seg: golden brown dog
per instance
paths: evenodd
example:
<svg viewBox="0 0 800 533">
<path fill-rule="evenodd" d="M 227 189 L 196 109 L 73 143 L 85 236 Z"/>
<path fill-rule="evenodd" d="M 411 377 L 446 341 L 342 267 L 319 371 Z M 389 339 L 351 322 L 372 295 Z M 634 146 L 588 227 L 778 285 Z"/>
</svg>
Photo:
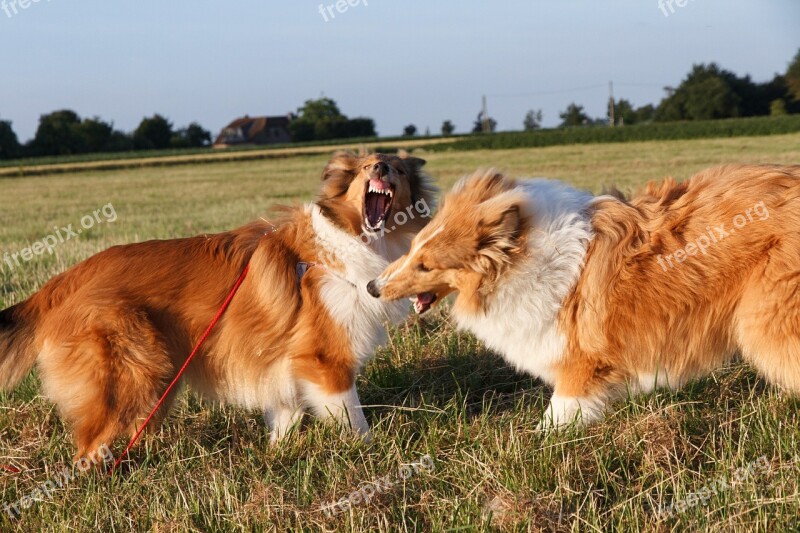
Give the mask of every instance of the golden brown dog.
<svg viewBox="0 0 800 533">
<path fill-rule="evenodd" d="M 222 234 L 113 247 L 94 256 L 52 279 L 26 301 L 0 312 L 0 388 L 14 386 L 37 361 L 45 393 L 57 404 L 64 418 L 73 426 L 79 457 L 118 436 L 132 434 L 157 401 L 220 306 L 249 260 L 250 271 L 230 307 L 183 378 L 193 389 L 213 399 L 264 410 L 274 442 L 283 436 L 308 406 L 319 416 L 339 420 L 361 434 L 368 430 L 355 387 L 356 375 L 385 335 L 385 323 L 403 318 L 407 306 L 377 302 L 366 293 L 365 285 L 408 248 L 411 238 L 424 226 L 434 206 L 435 189 L 422 171 L 423 159 L 376 154 L 360 157 L 342 152 L 334 156 L 325 169 L 320 195 L 315 203 L 288 209 L 275 227 L 262 221 Z"/>
<path fill-rule="evenodd" d="M 629 202 L 618 196 L 595 197 L 553 180 L 513 180 L 491 170 L 464 179 L 448 194 L 439 213 L 413 241 L 411 251 L 367 286 L 370 293 L 387 301 L 417 295 L 416 309 L 422 312 L 451 291 L 458 291 L 452 313 L 461 327 L 470 330 L 517 367 L 539 377 L 555 389 L 543 425 L 600 419 L 609 401 L 633 391 L 648 391 L 657 386 L 678 387 L 715 369 L 739 353 L 773 383 L 800 393 L 800 166 L 729 166 L 707 170 L 680 184 L 670 179 L 649 185 Z"/>
</svg>

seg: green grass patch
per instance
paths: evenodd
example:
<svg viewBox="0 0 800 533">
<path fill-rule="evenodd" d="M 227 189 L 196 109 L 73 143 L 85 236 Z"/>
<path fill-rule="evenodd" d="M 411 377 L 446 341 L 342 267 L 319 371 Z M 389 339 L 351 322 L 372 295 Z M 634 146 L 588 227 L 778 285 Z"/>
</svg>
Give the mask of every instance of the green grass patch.
<svg viewBox="0 0 800 533">
<path fill-rule="evenodd" d="M 44 396 L 35 373 L 12 392 L 0 393 L 0 463 L 21 469 L 18 475 L 0 470 L 0 531 L 577 531 L 797 531 L 800 512 L 800 402 L 766 385 L 748 367 L 737 364 L 694 382 L 680 392 L 659 392 L 616 403 L 606 421 L 588 429 L 541 435 L 534 430 L 551 392 L 538 381 L 514 371 L 471 336 L 456 331 L 442 308 L 420 321 L 414 318 L 392 331 L 388 345 L 380 349 L 357 383 L 375 439 L 369 444 L 342 437 L 337 430 L 309 420 L 281 446 L 271 449 L 261 413 L 210 403 L 185 391 L 163 427 L 132 450 L 132 467 L 113 479 L 90 471 L 24 510 L 19 520 L 11 521 L 2 506 L 22 499 L 70 464 L 74 451 L 70 431 Z M 315 192 L 327 154 L 296 158 L 77 173 L 0 180 L 0 254 L 16 251 L 110 202 L 119 217 L 12 270 L 0 263 L 0 306 L 23 300 L 55 274 L 113 244 L 199 234 L 232 228 L 269 213 L 272 205 L 309 201 Z M 549 175 L 597 192 L 606 183 L 634 189 L 648 180 L 670 174 L 681 180 L 710 165 L 735 162 L 800 163 L 800 135 L 562 146 L 544 148 L 437 152 L 417 150 L 444 189 L 479 166 L 499 166 L 513 175 Z M 395 481 L 391 488 L 337 516 L 329 516 L 320 508 L 388 475 Z M 657 509 L 690 499 L 720 479 L 726 486 L 669 518 L 659 521 Z M 429 454 L 436 468 L 398 481 L 399 471 Z M 737 481 L 735 473 L 762 457 L 768 465 Z"/>
</svg>

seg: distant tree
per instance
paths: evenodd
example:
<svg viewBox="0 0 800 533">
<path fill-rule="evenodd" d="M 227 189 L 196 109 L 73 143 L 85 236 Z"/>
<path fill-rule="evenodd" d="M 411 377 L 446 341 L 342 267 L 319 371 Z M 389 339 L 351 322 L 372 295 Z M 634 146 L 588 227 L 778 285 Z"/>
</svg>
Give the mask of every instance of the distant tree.
<svg viewBox="0 0 800 533">
<path fill-rule="evenodd" d="M 307 142 L 315 139 L 315 124 L 310 121 L 302 121 L 298 119 L 290 122 L 290 130 L 293 142 Z"/>
<path fill-rule="evenodd" d="M 324 97 L 314 100 L 307 100 L 302 108 L 298 108 L 298 118 L 289 123 L 294 141 L 326 140 L 340 138 L 344 135 L 347 117 L 343 115 L 335 101 Z"/>
<path fill-rule="evenodd" d="M 174 148 L 193 148 L 206 147 L 211 144 L 211 133 L 203 128 L 200 124 L 193 122 L 187 127 L 179 130 L 173 133 L 170 145 Z"/>
<path fill-rule="evenodd" d="M 60 110 L 41 116 L 35 136 L 29 146 L 32 155 L 69 155 L 87 152 L 86 140 L 81 130 L 81 120 L 76 112 L 69 110 Z"/>
<path fill-rule="evenodd" d="M 373 137 L 377 136 L 375 123 L 373 119 L 360 117 L 359 118 L 347 119 L 345 126 L 345 130 L 342 138 L 365 137 Z"/>
<path fill-rule="evenodd" d="M 497 123 L 494 119 L 488 116 L 484 116 L 484 112 L 480 112 L 473 126 L 472 133 L 492 133 L 496 131 Z"/>
<path fill-rule="evenodd" d="M 615 102 L 615 117 L 617 124 L 626 125 L 632 125 L 652 121 L 655 108 L 650 104 L 637 108 L 629 101 L 625 99 L 621 99 Z"/>
<path fill-rule="evenodd" d="M 653 120 L 655 113 L 655 106 L 651 104 L 647 104 L 636 109 L 635 113 L 636 119 L 636 123 L 641 123 L 650 122 Z"/>
<path fill-rule="evenodd" d="M 574 103 L 571 103 L 564 112 L 560 113 L 559 116 L 562 120 L 560 127 L 578 126 L 588 124 L 591 120 L 585 112 L 583 107 Z"/>
<path fill-rule="evenodd" d="M 800 50 L 799 50 L 790 64 L 784 77 L 787 88 L 788 96 L 797 102 L 800 102 Z"/>
<path fill-rule="evenodd" d="M 449 120 L 445 120 L 442 125 L 441 128 L 441 134 L 444 136 L 449 136 L 453 134 L 455 130 L 455 127 L 453 123 Z"/>
<path fill-rule="evenodd" d="M 196 122 L 192 122 L 186 129 L 186 136 L 190 146 L 195 147 L 205 147 L 210 145 L 212 140 L 211 133 Z"/>
<path fill-rule="evenodd" d="M 782 116 L 787 114 L 787 109 L 785 100 L 781 99 L 776 99 L 771 103 L 770 108 L 770 116 Z"/>
<path fill-rule="evenodd" d="M 9 121 L 0 121 L 0 160 L 6 160 L 20 157 L 22 148 L 15 133 L 12 128 L 12 123 Z"/>
<path fill-rule="evenodd" d="M 87 152 L 94 153 L 109 151 L 109 146 L 111 142 L 114 131 L 112 125 L 102 121 L 98 116 L 91 119 L 84 119 L 79 126 L 79 131 L 84 139 L 84 145 Z"/>
<path fill-rule="evenodd" d="M 523 123 L 525 131 L 534 131 L 540 129 L 542 122 L 543 118 L 543 114 L 541 109 L 535 111 L 533 110 L 529 110 L 525 117 Z"/>
<path fill-rule="evenodd" d="M 319 140 L 326 140 L 357 137 L 372 137 L 376 136 L 375 124 L 373 119 L 363 117 L 350 119 L 342 113 L 334 100 L 324 97 L 314 100 L 307 100 L 302 108 L 298 108 L 298 115 L 290 124 L 293 141 L 300 142 Z"/>
<path fill-rule="evenodd" d="M 615 111 L 615 119 L 617 124 L 628 125 L 634 125 L 637 121 L 637 117 L 635 108 L 628 100 L 624 99 L 617 100 L 614 105 Z"/>
<path fill-rule="evenodd" d="M 417 132 L 417 128 L 415 125 L 411 124 L 405 127 L 403 131 L 403 136 L 412 137 L 410 136 L 415 136 Z"/>
<path fill-rule="evenodd" d="M 694 65 L 687 76 L 676 89 L 668 89 L 668 95 L 660 102 L 653 119 L 660 121 L 689 120 L 702 120 L 769 115 L 772 101 L 787 97 L 787 80 L 781 75 L 766 83 L 755 83 L 749 76 L 739 77 L 732 72 L 723 69 L 714 63 Z"/>
<path fill-rule="evenodd" d="M 170 147 L 173 135 L 173 126 L 167 119 L 157 113 L 152 117 L 143 119 L 135 131 L 133 137 L 134 147 L 138 150 L 152 150 L 165 149 Z"/>
<path fill-rule="evenodd" d="M 709 77 L 686 88 L 686 99 L 684 105 L 686 117 L 692 120 L 704 120 L 737 117 L 741 115 L 740 106 L 741 100 L 731 87 L 721 77 Z"/>
<path fill-rule="evenodd" d="M 114 130 L 109 140 L 106 151 L 111 152 L 119 152 L 134 151 L 134 144 L 132 136 L 122 132 Z"/>
<path fill-rule="evenodd" d="M 307 100 L 304 104 L 298 111 L 298 121 L 303 119 L 316 122 L 322 122 L 326 121 L 331 122 L 346 118 L 341 112 L 336 102 L 332 98 L 323 97 L 315 100 Z"/>
<path fill-rule="evenodd" d="M 676 90 L 671 87 L 665 87 L 667 95 L 656 108 L 654 120 L 659 121 L 677 121 L 685 119 L 685 112 L 683 108 L 685 97 L 684 95 L 676 96 Z"/>
</svg>

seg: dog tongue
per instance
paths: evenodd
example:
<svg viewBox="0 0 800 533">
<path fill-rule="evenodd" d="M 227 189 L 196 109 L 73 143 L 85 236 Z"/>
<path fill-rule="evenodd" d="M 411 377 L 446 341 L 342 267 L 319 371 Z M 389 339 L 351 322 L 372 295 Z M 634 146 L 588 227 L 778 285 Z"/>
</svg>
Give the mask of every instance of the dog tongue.
<svg viewBox="0 0 800 533">
<path fill-rule="evenodd" d="M 366 197 L 366 214 L 369 225 L 373 228 L 376 228 L 385 215 L 390 200 L 390 196 L 385 194 L 369 192 Z"/>
<path fill-rule="evenodd" d="M 417 296 L 417 300 L 421 303 L 425 305 L 430 305 L 432 302 L 433 304 L 434 296 L 432 293 L 422 293 Z"/>
<path fill-rule="evenodd" d="M 436 298 L 434 294 L 430 293 L 422 293 L 418 295 L 417 294 L 414 304 L 415 311 L 419 314 L 422 314 L 429 310 Z"/>
</svg>

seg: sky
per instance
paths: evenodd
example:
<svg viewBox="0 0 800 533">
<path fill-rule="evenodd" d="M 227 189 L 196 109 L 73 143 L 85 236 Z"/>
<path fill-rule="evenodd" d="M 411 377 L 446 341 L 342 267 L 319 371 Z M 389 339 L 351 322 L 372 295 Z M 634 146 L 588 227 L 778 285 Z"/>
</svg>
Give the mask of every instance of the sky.
<svg viewBox="0 0 800 533">
<path fill-rule="evenodd" d="M 70 108 L 84 117 L 98 116 L 124 131 L 132 131 L 143 117 L 161 113 L 180 128 L 195 120 L 214 133 L 239 115 L 281 115 L 298 109 L 305 100 L 322 96 L 333 98 L 345 115 L 373 117 L 381 136 L 399 135 L 407 123 L 438 134 L 443 120 L 452 120 L 458 133 L 470 130 L 486 94 L 489 112 L 501 130 L 519 130 L 528 109 L 542 109 L 545 127 L 558 125 L 558 115 L 571 101 L 583 105 L 591 116 L 604 116 L 612 80 L 615 96 L 640 105 L 661 101 L 664 86 L 679 84 L 693 64 L 714 61 L 727 69 L 763 82 L 784 71 L 800 47 L 800 0 L 660 0 L 619 0 L 340 0 L 346 11 L 337 11 L 334 0 L 134 0 L 0 0 L 0 119 L 11 120 L 21 142 L 33 137 L 40 114 Z"/>
</svg>

